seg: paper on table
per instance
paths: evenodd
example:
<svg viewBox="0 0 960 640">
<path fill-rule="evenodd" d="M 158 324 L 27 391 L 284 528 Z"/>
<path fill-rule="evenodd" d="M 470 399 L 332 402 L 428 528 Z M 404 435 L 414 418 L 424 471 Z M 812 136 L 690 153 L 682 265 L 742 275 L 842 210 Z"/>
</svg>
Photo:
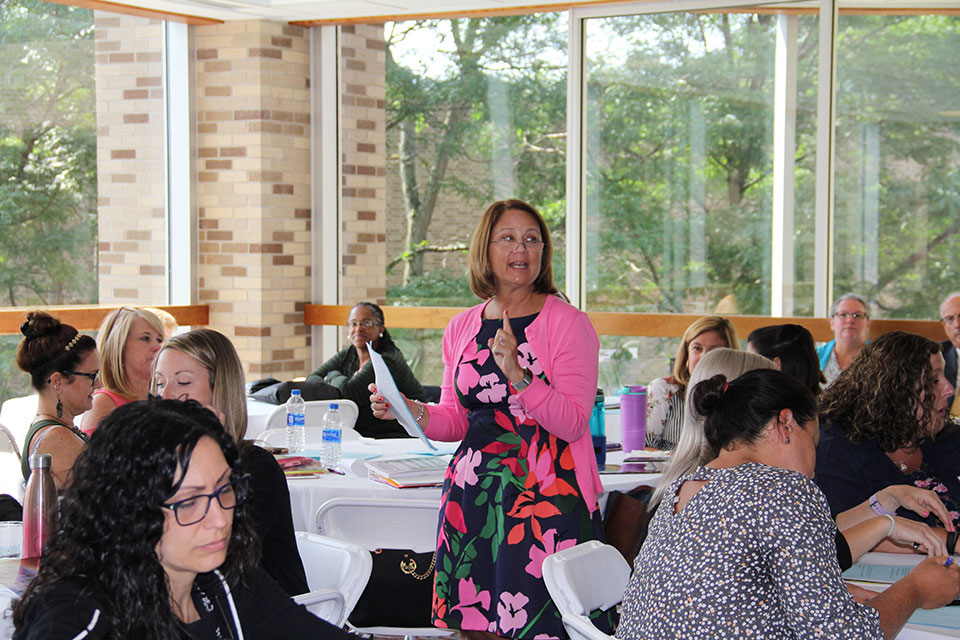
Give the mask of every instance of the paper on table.
<svg viewBox="0 0 960 640">
<path fill-rule="evenodd" d="M 850 580 L 883 584 L 891 584 L 907 575 L 914 567 L 911 565 L 877 565 L 861 563 L 857 563 L 843 573 L 844 580 Z"/>
<path fill-rule="evenodd" d="M 908 621 L 909 624 L 913 624 L 931 626 L 952 629 L 960 629 L 960 607 L 951 606 L 928 610 L 916 610 L 911 616 Z"/>
<path fill-rule="evenodd" d="M 382 356 L 373 349 L 372 343 L 368 343 L 368 350 L 375 373 L 375 382 L 378 392 L 390 405 L 390 410 L 397 418 L 399 422 L 410 436 L 417 437 L 432 450 L 436 451 L 436 447 L 428 440 L 408 409 Z"/>
</svg>

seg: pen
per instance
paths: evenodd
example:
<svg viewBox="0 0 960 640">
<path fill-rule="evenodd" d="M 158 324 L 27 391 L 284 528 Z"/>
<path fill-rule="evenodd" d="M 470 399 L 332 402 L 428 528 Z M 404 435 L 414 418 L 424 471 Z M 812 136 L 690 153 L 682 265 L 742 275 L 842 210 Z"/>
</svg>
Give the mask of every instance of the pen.
<svg viewBox="0 0 960 640">
<path fill-rule="evenodd" d="M 952 565 L 954 561 L 953 557 L 948 557 L 945 562 L 943 566 L 948 567 Z"/>
<path fill-rule="evenodd" d="M 345 475 L 345 472 L 342 471 L 337 469 L 331 468 L 327 468 L 327 471 L 338 475 Z"/>
</svg>

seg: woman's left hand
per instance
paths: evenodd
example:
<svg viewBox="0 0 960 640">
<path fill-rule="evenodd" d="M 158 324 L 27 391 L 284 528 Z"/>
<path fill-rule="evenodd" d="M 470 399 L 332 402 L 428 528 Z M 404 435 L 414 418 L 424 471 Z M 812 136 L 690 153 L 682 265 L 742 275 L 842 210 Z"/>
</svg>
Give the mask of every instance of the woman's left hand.
<svg viewBox="0 0 960 640">
<path fill-rule="evenodd" d="M 489 339 L 487 345 L 493 355 L 496 364 L 511 382 L 518 382 L 524 377 L 524 371 L 518 361 L 517 341 L 512 331 L 509 319 L 508 311 L 504 308 L 501 328 L 497 330 L 495 336 Z"/>
</svg>

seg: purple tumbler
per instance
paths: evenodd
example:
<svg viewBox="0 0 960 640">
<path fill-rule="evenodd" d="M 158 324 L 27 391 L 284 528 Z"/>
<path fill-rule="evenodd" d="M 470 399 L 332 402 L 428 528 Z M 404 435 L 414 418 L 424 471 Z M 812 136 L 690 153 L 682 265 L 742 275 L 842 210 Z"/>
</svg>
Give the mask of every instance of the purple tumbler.
<svg viewBox="0 0 960 640">
<path fill-rule="evenodd" d="M 645 386 L 629 386 L 627 391 L 620 394 L 622 443 L 624 452 L 644 449 L 645 444 L 646 406 L 647 390 Z"/>
</svg>

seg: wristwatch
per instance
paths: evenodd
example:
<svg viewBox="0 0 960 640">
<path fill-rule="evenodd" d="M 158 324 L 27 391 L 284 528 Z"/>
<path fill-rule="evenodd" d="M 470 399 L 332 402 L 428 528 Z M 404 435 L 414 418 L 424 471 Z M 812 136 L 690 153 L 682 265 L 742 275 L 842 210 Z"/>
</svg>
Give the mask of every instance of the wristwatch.
<svg viewBox="0 0 960 640">
<path fill-rule="evenodd" d="M 512 383 L 513 387 L 519 392 L 524 390 L 526 388 L 532 383 L 533 379 L 532 373 L 528 370 L 524 368 L 524 373 L 523 378 L 519 381 Z"/>
</svg>

